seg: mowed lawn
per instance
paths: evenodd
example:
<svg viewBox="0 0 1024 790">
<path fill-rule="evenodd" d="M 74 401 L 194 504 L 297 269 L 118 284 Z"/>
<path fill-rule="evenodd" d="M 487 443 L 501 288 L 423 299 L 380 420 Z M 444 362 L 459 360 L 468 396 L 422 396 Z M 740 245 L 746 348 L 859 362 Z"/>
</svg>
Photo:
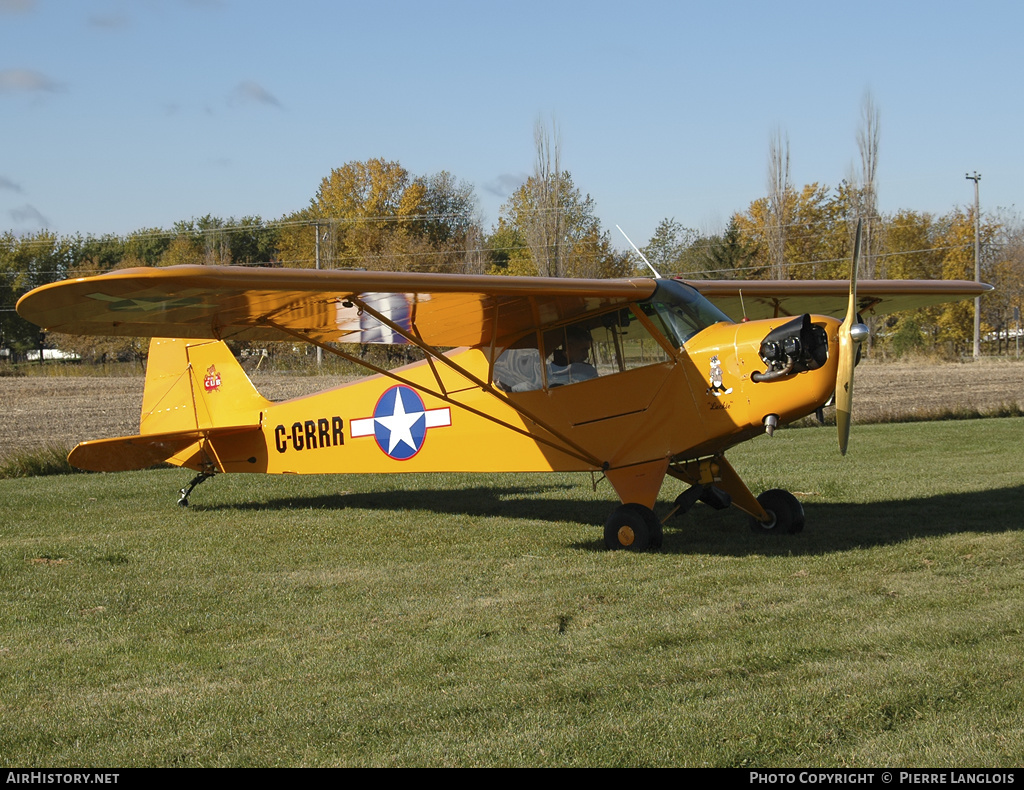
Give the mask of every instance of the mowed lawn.
<svg viewBox="0 0 1024 790">
<path fill-rule="evenodd" d="M 1024 418 L 854 427 L 850 455 L 840 458 L 833 429 L 785 430 L 735 449 L 729 456 L 753 490 L 787 487 L 804 501 L 808 527 L 796 537 L 754 534 L 742 513 L 698 507 L 668 527 L 661 552 L 605 552 L 601 527 L 616 498 L 606 481 L 593 490 L 589 475 L 488 475 L 285 477 L 221 476 L 195 489 L 188 510 L 176 506 L 177 491 L 191 476 L 184 470 L 0 480 L 0 762 L 10 766 L 600 766 L 1019 766 L 1024 760 L 1024 470 L 1021 465 Z M 667 482 L 660 507 L 666 513 L 680 486 Z"/>
</svg>

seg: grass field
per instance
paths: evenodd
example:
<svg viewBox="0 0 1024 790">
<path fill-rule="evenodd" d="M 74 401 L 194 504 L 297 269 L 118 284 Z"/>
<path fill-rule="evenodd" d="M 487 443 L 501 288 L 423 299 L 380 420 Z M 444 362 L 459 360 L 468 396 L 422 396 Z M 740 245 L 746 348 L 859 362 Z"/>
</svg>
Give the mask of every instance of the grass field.
<svg viewBox="0 0 1024 790">
<path fill-rule="evenodd" d="M 729 457 L 754 490 L 780 486 L 797 492 L 805 504 L 808 528 L 799 536 L 754 535 L 739 512 L 697 508 L 667 529 L 663 551 L 638 554 L 603 550 L 601 526 L 615 498 L 606 482 L 593 492 L 589 476 L 495 475 L 296 477 L 222 476 L 197 488 L 187 511 L 174 504 L 190 473 L 179 470 L 1 480 L 0 490 L 0 762 L 9 766 L 654 765 L 705 766 L 1020 766 L 1024 760 L 1024 534 L 1024 472 L 1019 464 L 1024 418 L 856 427 L 849 457 L 839 458 L 832 429 L 787 430 L 740 446 Z"/>
</svg>

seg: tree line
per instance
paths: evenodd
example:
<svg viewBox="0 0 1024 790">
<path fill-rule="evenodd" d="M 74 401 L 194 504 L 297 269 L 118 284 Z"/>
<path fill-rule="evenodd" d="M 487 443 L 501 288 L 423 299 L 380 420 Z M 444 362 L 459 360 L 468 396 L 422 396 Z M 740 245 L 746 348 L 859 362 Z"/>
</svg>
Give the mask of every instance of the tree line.
<svg viewBox="0 0 1024 790">
<path fill-rule="evenodd" d="M 200 217 L 178 222 L 168 229 L 145 228 L 126 235 L 62 236 L 46 231 L 19 236 L 8 230 L 0 236 L 0 346 L 12 360 L 44 344 L 56 344 L 14 313 L 15 301 L 31 288 L 70 277 L 87 276 L 130 267 L 187 264 L 410 271 L 603 278 L 644 275 L 649 273 L 633 253 L 616 250 L 598 218 L 595 202 L 574 184 L 571 173 L 560 168 L 557 149 L 539 130 L 535 171 L 503 204 L 497 222 L 486 230 L 479 215 L 474 187 L 445 171 L 423 176 L 412 174 L 397 162 L 380 159 L 349 162 L 326 175 L 307 207 L 277 219 Z M 864 215 L 863 190 L 844 182 L 834 189 L 814 182 L 797 190 L 784 181 L 781 188 L 734 214 L 722 232 L 706 235 L 665 217 L 641 252 L 660 272 L 689 278 L 820 279 L 847 278 L 856 218 Z M 974 212 L 957 208 L 942 216 L 909 210 L 864 216 L 872 239 L 860 276 L 872 278 L 974 279 Z M 998 286 L 984 301 L 983 330 L 997 339 L 995 351 L 1004 351 L 1014 328 L 1014 309 L 1021 306 L 1024 277 L 1024 227 L 1019 218 L 1005 212 L 984 217 L 981 226 L 983 279 Z M 958 354 L 970 340 L 974 321 L 971 302 L 902 314 L 874 327 L 880 348 L 896 353 L 943 348 Z M 143 344 L 126 340 L 61 338 L 60 345 L 92 360 L 144 353 Z"/>
<path fill-rule="evenodd" d="M 844 181 L 835 189 L 816 183 L 785 190 L 782 211 L 774 212 L 767 197 L 754 200 L 745 211 L 734 214 L 722 234 L 705 236 L 670 219 L 662 220 L 644 251 L 659 270 L 675 272 L 692 279 L 848 279 L 857 219 L 864 220 L 864 236 L 870 234 L 872 243 L 862 254 L 858 277 L 866 279 L 974 279 L 975 210 L 957 207 L 942 215 L 908 209 L 861 216 L 856 188 Z M 1024 297 L 1024 223 L 1015 212 L 1004 210 L 985 215 L 978 224 L 981 245 L 980 278 L 996 288 L 982 299 L 982 331 L 991 353 L 1011 353 Z M 973 301 L 964 301 L 886 316 L 872 327 L 875 342 L 884 351 L 896 354 L 937 351 L 955 355 L 962 354 L 973 339 Z M 773 260 L 773 247 L 781 242 L 781 268 Z"/>
</svg>

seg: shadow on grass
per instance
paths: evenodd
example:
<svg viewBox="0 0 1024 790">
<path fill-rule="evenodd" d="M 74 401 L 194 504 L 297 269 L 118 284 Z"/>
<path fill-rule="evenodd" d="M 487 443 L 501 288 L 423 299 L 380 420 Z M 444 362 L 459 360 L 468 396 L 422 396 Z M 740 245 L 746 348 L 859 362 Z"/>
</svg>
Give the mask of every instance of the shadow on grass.
<svg viewBox="0 0 1024 790">
<path fill-rule="evenodd" d="M 333 494 L 276 498 L 263 501 L 213 505 L 193 504 L 192 510 L 275 510 L 298 509 L 327 510 L 362 509 L 369 510 L 427 511 L 442 514 L 456 514 L 480 517 L 500 517 L 516 519 L 602 523 L 615 504 L 599 501 L 569 499 L 561 496 L 578 489 L 574 484 L 554 483 L 537 485 L 479 486 L 409 489 L 368 492 L 349 492 Z"/>
<path fill-rule="evenodd" d="M 1024 486 L 975 492 L 955 493 L 915 499 L 854 504 L 805 502 L 806 528 L 797 535 L 756 533 L 749 528 L 747 515 L 733 507 L 719 512 L 699 504 L 684 516 L 671 519 L 666 526 L 662 553 L 729 555 L 811 555 L 897 543 L 915 538 L 971 532 L 996 533 L 1021 530 L 1019 515 L 1024 509 Z M 575 549 L 604 552 L 603 523 L 618 502 L 612 499 L 599 500 L 570 498 L 575 484 L 555 483 L 532 485 L 446 487 L 277 498 L 256 502 L 215 505 L 194 504 L 194 510 L 283 510 L 287 509 L 424 511 L 452 515 L 593 524 L 595 540 L 570 544 Z M 660 517 L 671 509 L 670 502 L 660 502 L 656 509 Z"/>
<path fill-rule="evenodd" d="M 718 512 L 697 508 L 666 530 L 663 551 L 728 555 L 764 554 L 770 556 L 784 555 L 801 556 L 896 544 L 913 539 L 967 533 L 992 534 L 1019 531 L 1023 528 L 1018 515 L 1024 506 L 1024 486 L 1010 488 L 947 494 L 902 500 L 865 503 L 805 503 L 806 527 L 797 535 L 756 533 L 749 528 L 747 517 L 734 509 Z"/>
</svg>

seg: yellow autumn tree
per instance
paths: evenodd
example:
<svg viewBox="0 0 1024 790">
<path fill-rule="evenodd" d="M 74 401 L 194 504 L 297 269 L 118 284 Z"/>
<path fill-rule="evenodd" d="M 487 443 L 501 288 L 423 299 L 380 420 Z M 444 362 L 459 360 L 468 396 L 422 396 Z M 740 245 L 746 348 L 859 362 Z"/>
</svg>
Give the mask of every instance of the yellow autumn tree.
<svg viewBox="0 0 1024 790">
<path fill-rule="evenodd" d="M 888 279 L 940 279 L 942 272 L 944 251 L 936 248 L 938 224 L 934 216 L 928 213 L 904 209 L 882 219 L 881 232 L 875 236 L 879 251 L 878 262 Z M 932 350 L 938 339 L 938 319 L 941 312 L 940 306 L 891 313 L 882 318 L 876 328 L 877 335 L 886 352 L 898 357 L 910 353 L 919 353 Z"/>
<path fill-rule="evenodd" d="M 279 257 L 283 265 L 302 267 L 315 266 L 318 234 L 320 262 L 324 268 L 364 268 L 380 270 L 464 271 L 472 267 L 472 251 L 479 248 L 480 233 L 473 187 L 444 172 L 424 177 L 414 176 L 397 162 L 377 158 L 362 162 L 351 162 L 333 170 L 322 181 L 308 208 L 284 218 L 278 242 Z"/>
<path fill-rule="evenodd" d="M 943 217 L 935 246 L 942 251 L 942 279 L 975 279 L 975 224 L 973 210 L 956 209 Z M 973 341 L 974 325 L 974 300 L 966 300 L 942 305 L 937 320 L 937 340 L 949 344 L 954 353 L 963 353 Z M 986 254 L 990 249 L 997 226 L 983 221 L 980 228 L 980 237 L 983 254 L 982 278 L 984 281 L 991 268 Z"/>
<path fill-rule="evenodd" d="M 732 224 L 738 229 L 742 243 L 755 251 L 748 261 L 749 271 L 753 273 L 759 273 L 762 277 L 767 277 L 771 266 L 769 247 L 769 236 L 768 231 L 771 221 L 769 202 L 767 198 L 759 198 L 751 203 L 745 212 L 735 214 L 732 219 Z"/>
<path fill-rule="evenodd" d="M 787 192 L 784 215 L 788 218 L 785 232 L 783 275 L 785 279 L 828 279 L 849 277 L 849 258 L 852 248 L 852 232 L 855 222 L 851 215 L 851 194 L 845 183 L 835 190 L 815 182 L 799 190 L 791 189 Z M 740 232 L 744 243 L 757 251 L 749 264 L 752 271 L 770 268 L 769 251 L 772 234 L 771 225 L 775 220 L 767 198 L 761 198 L 752 202 L 745 213 L 734 215 L 733 221 Z"/>
<path fill-rule="evenodd" d="M 787 233 L 786 255 L 790 265 L 790 277 L 794 279 L 844 279 L 849 277 L 849 272 L 856 218 L 852 216 L 851 193 L 844 182 L 835 190 L 816 182 L 805 186 L 795 198 L 792 213 L 791 225 Z"/>
</svg>

